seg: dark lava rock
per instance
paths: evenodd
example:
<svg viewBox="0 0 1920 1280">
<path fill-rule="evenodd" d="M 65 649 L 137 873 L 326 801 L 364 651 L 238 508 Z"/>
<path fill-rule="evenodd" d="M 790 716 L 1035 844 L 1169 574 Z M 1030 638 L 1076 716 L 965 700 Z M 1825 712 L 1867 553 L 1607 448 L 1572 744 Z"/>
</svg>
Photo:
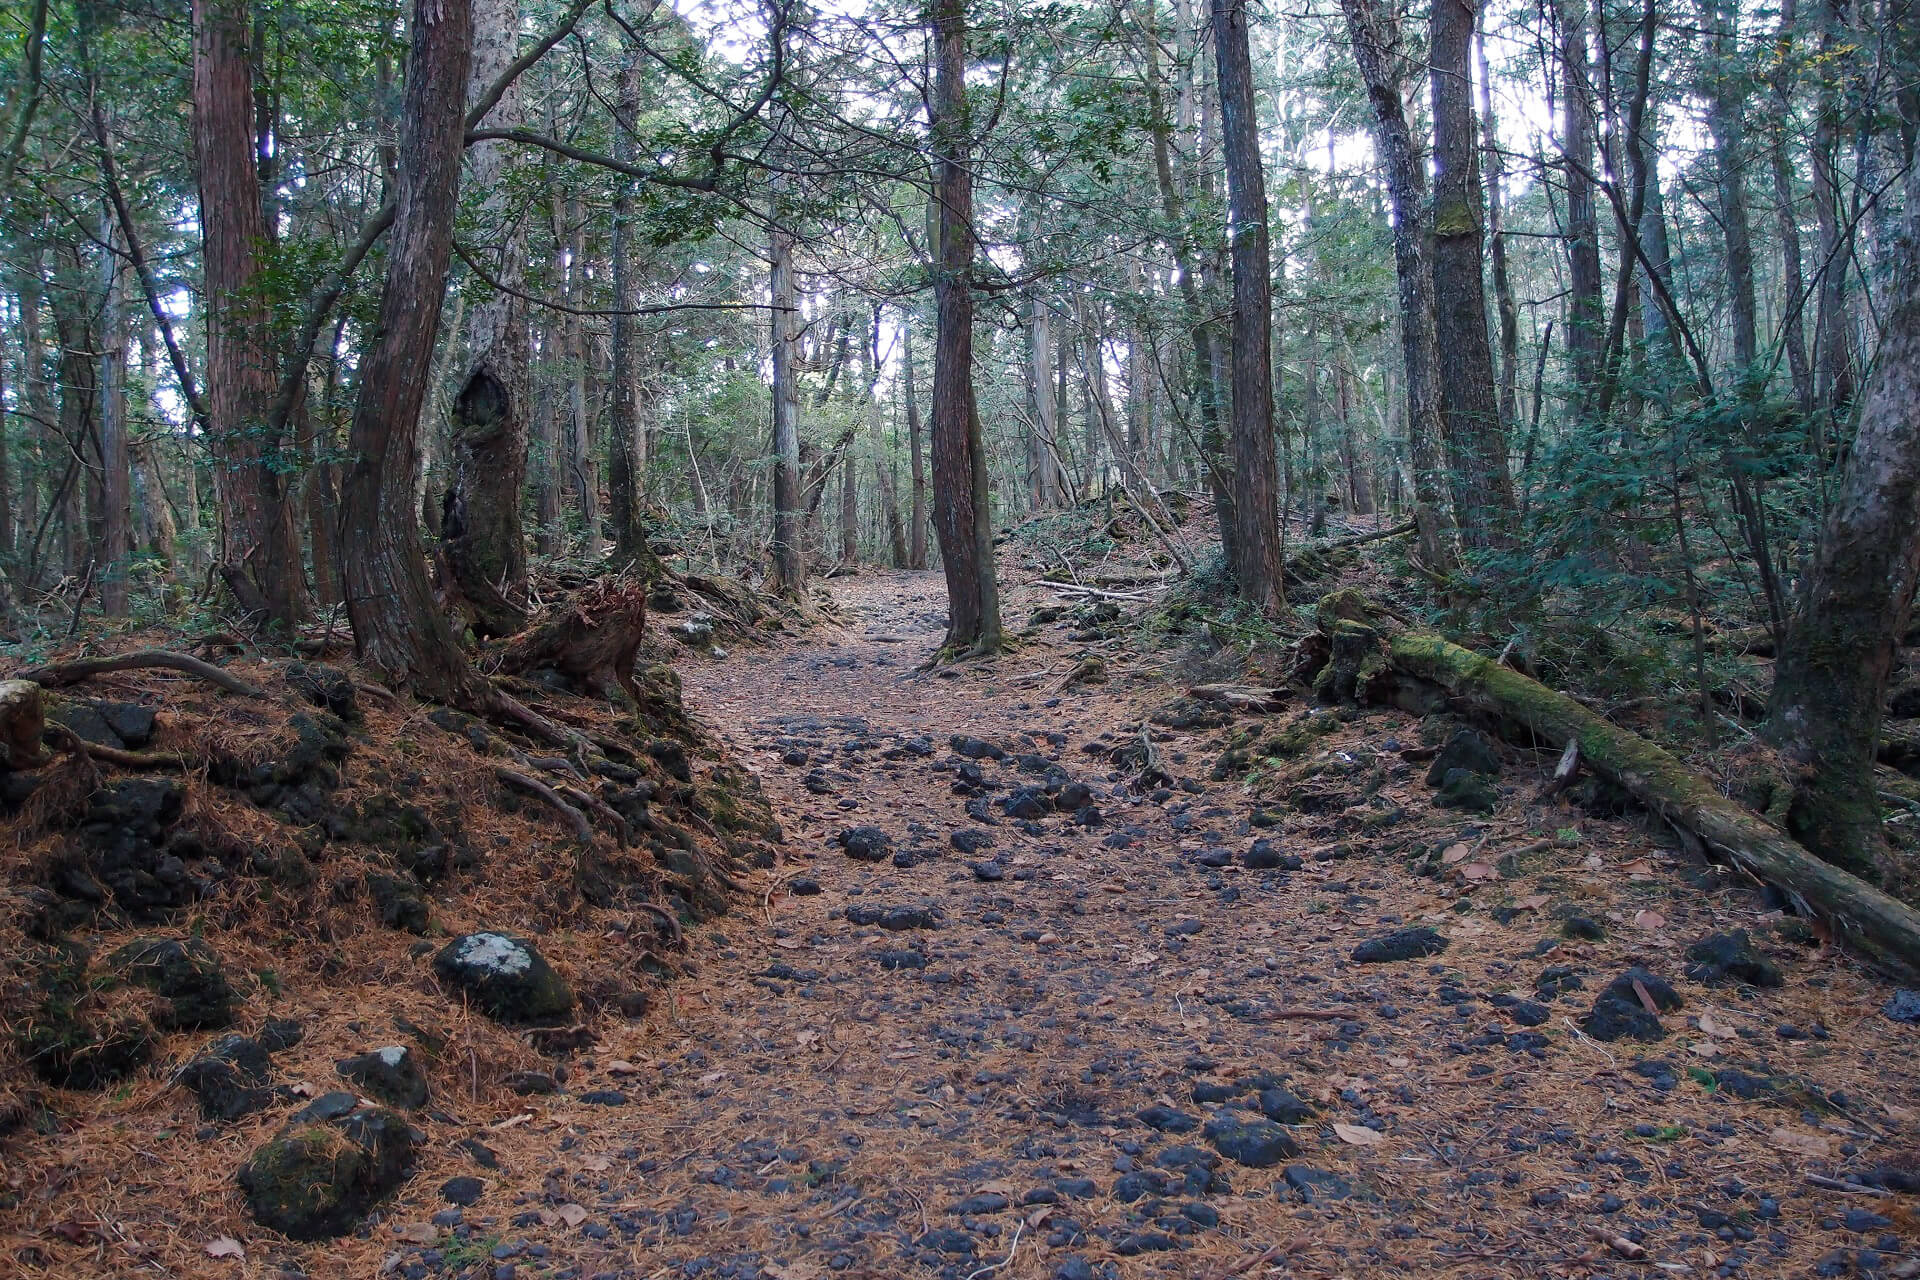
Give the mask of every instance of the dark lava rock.
<svg viewBox="0 0 1920 1280">
<path fill-rule="evenodd" d="M 1427 786 L 1443 786 L 1452 770 L 1459 769 L 1487 778 L 1499 777 L 1502 763 L 1492 742 L 1483 732 L 1470 728 L 1459 728 L 1451 734 L 1426 775 Z"/>
<path fill-rule="evenodd" d="M 360 715 L 354 683 L 345 671 L 327 664 L 295 661 L 288 664 L 283 670 L 287 684 L 309 702 L 330 712 L 344 721 L 357 721 Z"/>
<path fill-rule="evenodd" d="M 823 893 L 823 887 L 815 878 L 802 876 L 795 879 L 788 884 L 788 892 L 793 896 L 814 896 Z"/>
<path fill-rule="evenodd" d="M 380 1107 L 361 1107 L 351 1094 L 328 1094 L 295 1115 L 279 1134 L 254 1152 L 241 1167 L 236 1178 L 255 1221 L 296 1240 L 316 1240 L 344 1235 L 353 1230 L 367 1211 L 401 1183 L 411 1161 L 417 1138 L 400 1114 Z"/>
<path fill-rule="evenodd" d="M 181 1069 L 176 1079 L 196 1097 L 203 1118 L 209 1121 L 231 1121 L 264 1108 L 272 1099 L 271 1091 L 263 1087 L 270 1069 L 269 1053 L 258 1041 L 240 1036 L 226 1036 L 216 1041 Z"/>
<path fill-rule="evenodd" d="M 892 851 L 891 837 L 879 827 L 862 826 L 841 830 L 836 839 L 849 857 L 863 862 L 878 862 L 886 860 Z"/>
<path fill-rule="evenodd" d="M 934 929 L 938 927 L 938 919 L 933 908 L 918 906 L 895 906 L 889 907 L 858 905 L 849 907 L 846 912 L 846 921 L 857 926 L 879 926 L 890 931 L 901 931 L 917 929 Z"/>
<path fill-rule="evenodd" d="M 949 1206 L 948 1212 L 956 1215 L 967 1216 L 1000 1212 L 1009 1208 L 1011 1203 L 1008 1197 L 1002 1194 L 993 1192 L 986 1192 L 967 1197 Z"/>
<path fill-rule="evenodd" d="M 440 1189 L 441 1198 L 446 1202 L 464 1207 L 473 1205 L 484 1193 L 485 1185 L 481 1179 L 466 1175 L 449 1178 Z"/>
<path fill-rule="evenodd" d="M 109 958 L 109 964 L 128 980 L 153 990 L 162 1000 L 151 1017 L 156 1027 L 164 1030 L 224 1028 L 233 1022 L 235 996 L 214 950 L 200 938 L 162 939 L 142 938 L 120 947 Z"/>
<path fill-rule="evenodd" d="M 1223 845 L 1211 844 L 1204 847 L 1193 855 L 1192 861 L 1199 866 L 1211 869 L 1219 869 L 1230 865 L 1233 859 L 1230 851 Z"/>
<path fill-rule="evenodd" d="M 1465 769 L 1453 769 L 1446 774 L 1434 799 L 1436 807 L 1447 809 L 1459 809 L 1484 815 L 1492 815 L 1498 802 L 1498 792 L 1490 780 L 1484 775 Z"/>
<path fill-rule="evenodd" d="M 1242 855 L 1242 864 L 1250 870 L 1279 869 L 1283 864 L 1284 856 L 1273 840 L 1266 838 L 1259 838 Z"/>
<path fill-rule="evenodd" d="M 1576 915 L 1567 917 L 1561 924 L 1561 933 L 1563 937 L 1572 940 L 1603 941 L 1607 936 L 1604 925 L 1589 917 Z"/>
<path fill-rule="evenodd" d="M 876 960 L 884 970 L 917 970 L 926 968 L 928 961 L 923 953 L 909 949 L 883 949 L 875 952 Z"/>
<path fill-rule="evenodd" d="M 625 1093 L 617 1090 L 591 1090 L 578 1095 L 579 1101 L 585 1104 L 615 1107 L 627 1105 L 629 1099 Z"/>
<path fill-rule="evenodd" d="M 978 880 L 985 882 L 999 882 L 1005 879 L 1008 869 L 1000 863 L 989 861 L 979 861 L 968 864 Z"/>
<path fill-rule="evenodd" d="M 1345 1200 L 1354 1196 L 1354 1191 L 1350 1184 L 1336 1174 L 1304 1165 L 1290 1165 L 1284 1171 L 1284 1178 L 1287 1185 L 1308 1203 Z"/>
<path fill-rule="evenodd" d="M 1897 989 L 1882 1007 L 1883 1016 L 1896 1022 L 1908 1024 L 1920 1023 L 1920 992 L 1912 989 Z"/>
<path fill-rule="evenodd" d="M 478 932 L 454 938 L 436 956 L 432 966 L 440 978 L 467 996 L 477 1007 L 501 1022 L 524 1023 L 559 1017 L 573 1010 L 574 996 L 567 984 L 548 964 L 531 942 L 496 932 Z"/>
<path fill-rule="evenodd" d="M 557 1089 L 557 1083 L 551 1074 L 539 1071 L 521 1070 L 511 1072 L 503 1077 L 503 1081 L 519 1096 L 552 1095 Z"/>
<path fill-rule="evenodd" d="M 431 921 L 429 904 L 416 885 L 378 872 L 368 873 L 366 884 L 375 909 L 375 916 L 382 925 L 422 936 L 428 933 Z"/>
<path fill-rule="evenodd" d="M 1581 978 L 1570 965 L 1556 965 L 1545 968 L 1536 982 L 1536 994 L 1543 999 L 1552 999 L 1565 992 L 1582 989 L 1584 984 Z"/>
<path fill-rule="evenodd" d="M 1097 1273 L 1086 1259 L 1077 1255 L 1069 1255 L 1058 1264 L 1053 1273 L 1053 1280 L 1096 1280 Z"/>
<path fill-rule="evenodd" d="M 1205 1135 L 1223 1156 L 1247 1167 L 1267 1168 L 1300 1155 L 1298 1143 L 1285 1129 L 1266 1119 L 1232 1111 L 1221 1111 L 1205 1123 Z"/>
<path fill-rule="evenodd" d="M 1055 798 L 1055 806 L 1062 811 L 1077 811 L 1089 805 L 1093 799 L 1093 791 L 1087 784 L 1079 782 L 1069 782 L 1061 787 Z"/>
<path fill-rule="evenodd" d="M 1138 1119 L 1147 1126 L 1161 1132 L 1176 1134 L 1189 1133 L 1199 1126 L 1199 1119 L 1192 1115 L 1164 1105 L 1154 1105 L 1138 1113 Z"/>
<path fill-rule="evenodd" d="M 1429 927 L 1420 926 L 1400 930 L 1362 942 L 1351 954 L 1351 960 L 1360 963 L 1379 963 L 1403 961 L 1439 954 L 1447 949 L 1450 941 Z"/>
<path fill-rule="evenodd" d="M 1305 1122 L 1315 1114 L 1315 1109 L 1308 1103 L 1285 1088 L 1271 1087 L 1260 1090 L 1257 1099 L 1259 1109 L 1266 1118 L 1280 1124 L 1297 1124 Z"/>
<path fill-rule="evenodd" d="M 976 829 L 968 828 L 954 831 L 950 838 L 951 845 L 963 855 L 971 855 L 995 847 L 994 837 L 988 832 Z"/>
<path fill-rule="evenodd" d="M 1691 963 L 1686 970 L 1687 977 L 1710 985 L 1729 980 L 1764 988 L 1778 988 L 1784 983 L 1778 968 L 1756 950 L 1746 929 L 1712 934 L 1692 944 L 1686 952 Z"/>
<path fill-rule="evenodd" d="M 996 745 L 974 737 L 963 735 L 953 735 L 949 741 L 949 746 L 955 753 L 972 760 L 987 759 L 1002 760 L 1007 758 L 1007 753 Z"/>
<path fill-rule="evenodd" d="M 914 1241 L 919 1247 L 944 1253 L 971 1256 L 976 1252 L 976 1242 L 967 1232 L 952 1228 L 935 1228 Z"/>
<path fill-rule="evenodd" d="M 336 1063 L 336 1072 L 360 1087 L 373 1098 L 393 1106 L 415 1110 L 424 1105 L 429 1097 L 428 1084 L 415 1056 L 407 1046 L 389 1045 Z"/>
<path fill-rule="evenodd" d="M 57 868 L 54 887 L 66 897 L 83 899 L 98 907 L 108 898 L 136 921 L 153 921 L 195 900 L 199 891 L 180 859 L 168 850 L 168 833 L 180 816 L 185 791 L 177 781 L 130 777 L 94 793 L 76 831 L 84 852 L 75 864 Z"/>
<path fill-rule="evenodd" d="M 1544 1005 L 1535 1001 L 1519 1000 L 1507 1007 L 1508 1014 L 1519 1025 L 1529 1027 L 1543 1025 L 1550 1017 L 1550 1010 Z"/>
<path fill-rule="evenodd" d="M 276 1018 L 267 1020 L 255 1038 L 268 1053 L 282 1052 L 298 1045 L 304 1039 L 304 1029 L 297 1020 L 286 1018 Z"/>
<path fill-rule="evenodd" d="M 1663 1038 L 1667 1032 L 1656 1015 L 1645 1007 L 1634 985 L 1637 981 L 1646 991 L 1657 1009 L 1664 1012 L 1682 1008 L 1683 1000 L 1668 983 L 1642 968 L 1633 968 L 1614 980 L 1599 994 L 1591 1011 L 1582 1018 L 1582 1026 L 1587 1034 L 1598 1040 L 1611 1041 L 1629 1037 L 1643 1041 L 1653 1041 Z"/>
<path fill-rule="evenodd" d="M 74 1015 L 70 1006 L 52 1002 L 15 1037 L 19 1053 L 38 1077 L 54 1087 L 88 1090 L 98 1089 L 119 1081 L 148 1062 L 152 1055 L 155 1039 L 153 1027 L 144 1020 L 130 1016 L 103 1023 Z"/>
<path fill-rule="evenodd" d="M 1052 812 L 1055 806 L 1052 797 L 1041 787 L 1020 787 L 998 802 L 1001 808 L 1009 817 L 1025 820 L 1036 820 Z"/>
</svg>

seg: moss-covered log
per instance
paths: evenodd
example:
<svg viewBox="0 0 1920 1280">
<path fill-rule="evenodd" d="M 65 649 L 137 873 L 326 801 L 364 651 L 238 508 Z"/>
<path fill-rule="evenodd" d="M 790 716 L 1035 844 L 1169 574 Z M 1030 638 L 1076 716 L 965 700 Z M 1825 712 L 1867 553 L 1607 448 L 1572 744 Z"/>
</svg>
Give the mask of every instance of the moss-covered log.
<svg viewBox="0 0 1920 1280">
<path fill-rule="evenodd" d="M 1407 632 L 1389 641 L 1390 661 L 1395 671 L 1438 684 L 1476 709 L 1522 725 L 1555 748 L 1575 740 L 1585 765 L 1727 860 L 1787 892 L 1803 910 L 1832 923 L 1834 934 L 1883 969 L 1907 979 L 1920 975 L 1920 914 L 1861 879 L 1812 855 L 1774 826 L 1729 799 L 1658 746 L 1609 723 L 1575 701 L 1499 664 L 1429 633 Z"/>
</svg>

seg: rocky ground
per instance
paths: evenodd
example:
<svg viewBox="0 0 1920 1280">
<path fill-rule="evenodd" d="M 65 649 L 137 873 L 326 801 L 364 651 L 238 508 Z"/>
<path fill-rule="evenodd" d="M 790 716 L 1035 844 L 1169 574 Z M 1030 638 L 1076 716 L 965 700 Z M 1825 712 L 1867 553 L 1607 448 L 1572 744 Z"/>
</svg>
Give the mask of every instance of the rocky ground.
<svg viewBox="0 0 1920 1280">
<path fill-rule="evenodd" d="M 530 1277 L 1225 1277 L 1235 1275 L 1920 1275 L 1909 1196 L 1920 1180 L 1911 1138 L 1920 1116 L 1920 997 L 1895 993 L 1756 891 L 1690 858 L 1594 787 L 1536 802 L 1555 762 L 1440 715 L 1318 707 L 1297 689 L 1275 713 L 1240 715 L 1182 697 L 1187 681 L 1084 606 L 1037 625 L 1002 659 L 923 672 L 945 626 L 939 575 L 871 573 L 831 584 L 846 625 L 721 659 L 682 662 L 688 702 L 762 784 L 787 835 L 777 866 L 754 872 L 728 915 L 690 928 L 684 973 L 640 1016 L 516 1059 L 444 1051 L 428 1057 L 411 1175 L 349 1236 L 295 1247 L 249 1220 L 232 1181 L 206 1177 L 171 1221 L 164 1178 L 142 1199 L 117 1186 L 111 1216 L 33 1182 L 8 1243 L 24 1274 L 159 1274 L 123 1240 L 173 1229 L 192 1247 L 170 1274 Z M 147 1076 L 109 1120 L 152 1149 L 194 1124 L 180 1094 Z M 593 979 L 594 946 L 559 945 L 555 963 L 576 986 Z M 1061 601 L 1031 582 L 1012 589 L 1009 618 Z M 1141 785 L 1143 721 L 1169 775 Z M 244 1150 L 270 1129 L 213 1138 L 213 1151 Z M 310 1053 L 298 1063 L 322 1090 L 333 1066 Z M 81 1165 L 85 1132 L 52 1142 Z"/>
</svg>

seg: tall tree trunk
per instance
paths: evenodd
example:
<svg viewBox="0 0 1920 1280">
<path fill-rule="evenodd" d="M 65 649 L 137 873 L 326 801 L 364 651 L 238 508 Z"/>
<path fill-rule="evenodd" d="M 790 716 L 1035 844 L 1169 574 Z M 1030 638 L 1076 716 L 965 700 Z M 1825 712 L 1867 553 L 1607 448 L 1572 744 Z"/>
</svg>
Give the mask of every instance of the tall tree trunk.
<svg viewBox="0 0 1920 1280">
<path fill-rule="evenodd" d="M 1496 121 L 1491 104 L 1491 76 L 1483 38 L 1475 41 L 1477 58 L 1488 214 L 1489 260 L 1499 325 L 1500 358 L 1497 402 L 1503 435 L 1510 435 L 1517 420 L 1518 310 L 1508 266 L 1507 237 L 1504 227 L 1504 162 L 1497 138 Z"/>
<path fill-rule="evenodd" d="M 1788 820 L 1793 835 L 1821 857 L 1866 878 L 1885 883 L 1894 869 L 1880 818 L 1873 775 L 1877 738 L 1895 646 L 1907 624 L 1920 571 L 1920 433 L 1912 428 L 1920 413 L 1920 220 L 1920 215 L 1909 209 L 1910 231 L 1872 377 L 1866 389 L 1858 430 L 1777 662 L 1769 709 L 1768 734 L 1804 772 Z"/>
<path fill-rule="evenodd" d="M 1565 234 L 1571 286 L 1568 299 L 1566 346 L 1570 357 L 1576 409 L 1583 415 L 1591 411 L 1600 379 L 1606 320 L 1601 297 L 1602 281 L 1594 186 L 1596 139 L 1596 124 L 1589 56 L 1586 0 L 1559 0 L 1557 6 L 1561 30 L 1559 57 L 1562 82 L 1564 169 L 1567 205 Z"/>
<path fill-rule="evenodd" d="M 841 468 L 839 532 L 840 536 L 839 565 L 843 570 L 852 571 L 858 565 L 858 501 L 857 478 L 859 470 L 854 457 L 856 446 L 850 446 Z"/>
<path fill-rule="evenodd" d="M 1354 51 L 1373 109 L 1375 142 L 1386 166 L 1388 193 L 1393 208 L 1392 231 L 1398 293 L 1408 441 L 1414 493 L 1413 509 L 1422 560 L 1442 570 L 1452 562 L 1445 538 L 1444 466 L 1441 455 L 1440 395 L 1438 385 L 1429 217 L 1424 164 L 1408 123 L 1403 86 L 1407 78 L 1398 16 L 1378 0 L 1343 0 Z"/>
<path fill-rule="evenodd" d="M 1226 172 L 1228 177 L 1233 288 L 1231 379 L 1232 394 L 1231 437 L 1238 587 L 1244 600 L 1264 612 L 1283 605 L 1272 392 L 1272 363 L 1268 210 L 1254 102 L 1246 0 L 1211 0 Z"/>
<path fill-rule="evenodd" d="M 92 321 L 95 299 L 87 284 L 78 249 L 63 245 L 57 255 L 62 261 L 53 281 L 52 306 L 59 352 L 58 365 L 60 409 L 58 424 L 62 460 L 56 498 L 59 510 L 63 572 L 76 578 L 89 572 L 91 557 L 84 502 L 89 476 L 95 472 L 98 400 L 96 349 L 97 335 Z"/>
<path fill-rule="evenodd" d="M 468 315 L 467 358 L 452 405 L 450 479 L 441 508 L 442 547 L 465 617 L 477 636 L 513 635 L 527 626 L 529 578 L 522 505 L 527 465 L 530 408 L 529 335 L 525 302 L 511 291 L 523 289 L 526 243 L 511 185 L 509 142 L 481 141 L 468 151 L 471 189 L 482 193 L 480 213 L 487 245 L 496 246 L 488 269 L 505 287 L 476 304 Z M 478 0 L 467 102 L 477 101 L 517 56 L 521 0 Z M 516 128 L 523 122 L 518 86 L 511 86 L 481 122 L 485 128 Z"/>
<path fill-rule="evenodd" d="M 1045 302 L 1037 294 L 1031 300 L 1028 333 L 1031 426 L 1029 432 L 1029 473 L 1031 502 L 1035 511 L 1051 507 L 1059 501 L 1055 452 L 1057 448 L 1055 407 L 1052 367 L 1051 314 Z"/>
<path fill-rule="evenodd" d="M 29 444 L 28 457 L 42 469 L 53 466 L 58 455 L 52 447 L 57 413 L 48 364 L 43 325 L 44 253 L 36 246 L 28 251 L 18 277 L 19 329 L 23 364 L 18 392 L 31 422 L 25 437 Z M 41 524 L 40 488 L 42 477 L 35 469 L 23 468 L 19 507 L 20 528 L 28 540 L 15 584 L 36 589 L 45 551 L 38 541 Z"/>
<path fill-rule="evenodd" d="M 1757 313 L 1749 210 L 1745 186 L 1747 81 L 1735 31 L 1738 9 L 1722 0 L 1700 0 L 1701 19 L 1710 34 L 1704 96 L 1707 102 L 1707 124 L 1714 141 L 1714 165 L 1728 294 L 1733 366 L 1737 381 L 1748 378 L 1758 356 Z"/>
<path fill-rule="evenodd" d="M 909 437 L 911 491 L 909 545 L 909 569 L 925 571 L 928 567 L 927 527 L 928 523 L 928 498 L 922 422 L 919 410 L 912 350 L 912 317 L 905 315 L 902 324 L 902 386 Z"/>
<path fill-rule="evenodd" d="M 930 128 L 936 161 L 934 193 L 938 231 L 935 276 L 937 327 L 931 427 L 935 525 L 948 588 L 949 628 L 943 649 L 952 655 L 996 653 L 1003 639 L 992 539 L 989 476 L 973 382 L 973 273 L 975 256 L 971 159 L 971 120 L 966 85 L 967 33 L 965 0 L 934 0 L 935 79 Z"/>
<path fill-rule="evenodd" d="M 633 208 L 633 180 L 617 175 L 612 212 L 612 280 L 616 313 L 611 320 L 611 397 L 608 444 L 610 533 L 617 567 L 645 557 L 645 534 L 640 518 L 646 467 L 646 435 L 642 415 L 645 376 L 642 365 L 637 317 L 628 313 L 639 305 L 640 285 Z M 632 164 L 639 160 L 635 131 L 639 104 L 640 52 L 630 50 L 622 65 L 617 88 L 617 156 Z"/>
<path fill-rule="evenodd" d="M 103 613 L 110 619 L 124 619 L 129 613 L 128 575 L 132 557 L 132 469 L 128 430 L 127 377 L 128 339 L 126 324 L 126 287 L 115 252 L 101 253 L 101 301 L 98 362 L 99 529 L 97 574 Z M 111 246 L 115 240 L 112 219 L 103 219 L 101 242 Z"/>
<path fill-rule="evenodd" d="M 1482 271 L 1484 236 L 1470 56 L 1479 0 L 1442 0 L 1434 6 L 1429 42 L 1430 86 L 1434 122 L 1433 281 L 1437 377 L 1443 426 L 1452 462 L 1455 518 L 1468 545 L 1487 546 L 1503 540 L 1516 505 L 1505 443 L 1500 427 Z"/>
<path fill-rule="evenodd" d="M 346 603 L 360 659 L 391 684 L 435 700 L 473 704 L 482 692 L 432 594 L 413 503 L 419 459 L 418 434 L 426 388 L 419 372 L 429 367 L 438 333 L 454 222 L 464 136 L 464 107 L 473 36 L 470 0 L 415 0 L 400 136 L 396 205 L 375 337 L 362 359 L 342 505 L 342 556 Z"/>
<path fill-rule="evenodd" d="M 568 402 L 564 440 L 567 491 L 573 496 L 581 527 L 583 551 L 591 560 L 601 548 L 597 469 L 593 447 L 593 398 L 589 392 L 593 369 L 584 317 L 564 316 L 569 365 Z M 578 197 L 570 192 L 564 200 L 568 250 L 565 298 L 576 307 L 585 307 L 588 298 L 584 238 L 585 221 Z"/>
<path fill-rule="evenodd" d="M 262 282 L 258 252 L 269 240 L 258 175 L 249 33 L 249 7 L 245 0 L 194 0 L 193 131 L 199 186 L 207 341 L 207 444 L 215 460 L 214 475 L 221 517 L 221 569 L 245 608 L 264 612 L 264 621 L 290 629 L 312 612 L 287 478 L 291 473 L 278 432 L 266 432 L 278 387 L 272 340 L 272 312 Z"/>
<path fill-rule="evenodd" d="M 876 485 L 876 497 L 882 509 L 894 569 L 909 568 L 909 552 L 884 438 L 882 409 L 879 397 L 879 382 L 883 371 L 880 348 L 882 308 L 874 306 L 866 346 L 867 384 L 865 396 L 869 443 Z"/>
<path fill-rule="evenodd" d="M 1849 40 L 1843 0 L 1825 0 L 1818 53 L 1822 69 L 1815 114 L 1816 126 L 1811 151 L 1812 197 L 1817 218 L 1819 259 L 1814 362 L 1816 407 L 1825 415 L 1824 448 L 1833 448 L 1854 395 L 1852 340 L 1846 285 L 1850 236 L 1844 218 L 1839 170 L 1842 118 L 1841 72 L 1836 47 Z"/>
<path fill-rule="evenodd" d="M 785 212 L 776 206 L 774 228 L 770 236 L 772 383 L 771 394 L 774 479 L 773 586 L 778 593 L 797 600 L 805 593 L 806 559 L 801 523 L 803 502 L 798 413 L 797 359 L 801 325 L 792 263 L 793 235 L 780 221 Z"/>
</svg>

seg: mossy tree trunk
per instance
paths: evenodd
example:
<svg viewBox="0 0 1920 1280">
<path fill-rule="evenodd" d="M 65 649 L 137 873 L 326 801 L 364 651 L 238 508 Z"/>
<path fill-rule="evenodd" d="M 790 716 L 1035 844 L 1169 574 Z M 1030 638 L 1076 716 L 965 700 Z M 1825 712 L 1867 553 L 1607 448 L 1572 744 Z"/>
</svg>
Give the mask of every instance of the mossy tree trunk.
<svg viewBox="0 0 1920 1280">
<path fill-rule="evenodd" d="M 1913 424 L 1920 415 L 1920 250 L 1910 225 L 1894 299 L 1847 465 L 1777 660 L 1766 735 L 1804 770 L 1788 819 L 1794 836 L 1823 857 L 1862 876 L 1887 881 L 1892 868 L 1871 774 L 1895 644 L 1907 626 L 1920 570 L 1920 433 Z"/>
</svg>

